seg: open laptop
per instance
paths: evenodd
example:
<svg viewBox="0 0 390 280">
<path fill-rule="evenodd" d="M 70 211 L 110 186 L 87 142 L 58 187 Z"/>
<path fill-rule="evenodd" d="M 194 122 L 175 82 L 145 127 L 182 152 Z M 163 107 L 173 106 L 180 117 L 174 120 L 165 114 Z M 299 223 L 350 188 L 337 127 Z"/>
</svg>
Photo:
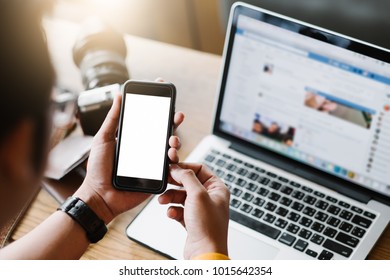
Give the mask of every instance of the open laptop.
<svg viewBox="0 0 390 280">
<path fill-rule="evenodd" d="M 186 161 L 207 163 L 225 182 L 231 191 L 229 237 L 229 254 L 232 259 L 365 259 L 388 224 L 390 217 L 390 117 L 390 51 L 299 21 L 242 3 L 232 6 L 224 53 L 224 65 L 221 79 L 212 135 L 203 139 Z M 182 259 L 186 233 L 180 224 L 166 217 L 166 211 L 154 198 L 127 228 L 127 234 L 130 238 L 172 258 Z"/>
</svg>

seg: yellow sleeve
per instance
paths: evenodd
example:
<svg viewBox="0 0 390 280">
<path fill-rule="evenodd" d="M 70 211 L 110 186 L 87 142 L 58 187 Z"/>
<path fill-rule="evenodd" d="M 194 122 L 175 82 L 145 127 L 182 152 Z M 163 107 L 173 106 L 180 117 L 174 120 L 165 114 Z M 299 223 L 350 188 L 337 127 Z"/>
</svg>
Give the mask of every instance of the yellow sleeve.
<svg viewBox="0 0 390 280">
<path fill-rule="evenodd" d="M 227 256 L 223 254 L 217 253 L 207 253 L 194 257 L 196 258 L 192 258 L 192 260 L 229 260 L 231 259 Z"/>
</svg>

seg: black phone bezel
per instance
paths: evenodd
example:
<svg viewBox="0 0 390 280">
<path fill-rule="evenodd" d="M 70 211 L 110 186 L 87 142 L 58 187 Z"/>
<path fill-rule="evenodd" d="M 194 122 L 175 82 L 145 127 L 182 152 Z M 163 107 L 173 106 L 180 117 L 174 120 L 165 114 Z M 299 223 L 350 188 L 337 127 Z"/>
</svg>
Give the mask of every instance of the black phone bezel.
<svg viewBox="0 0 390 280">
<path fill-rule="evenodd" d="M 123 85 L 122 92 L 122 99 L 120 116 L 118 130 L 118 135 L 115 154 L 113 173 L 113 184 L 116 189 L 126 191 L 142 192 L 147 193 L 158 194 L 163 193 L 166 189 L 168 181 L 168 170 L 169 160 L 168 155 L 169 143 L 169 139 L 173 132 L 173 122 L 175 109 L 176 89 L 174 85 L 170 83 L 152 82 L 130 80 Z M 117 176 L 118 161 L 120 150 L 121 137 L 123 128 L 123 118 L 125 107 L 126 94 L 136 94 L 167 97 L 171 98 L 166 142 L 164 163 L 162 180 L 156 180 L 141 178 Z"/>
</svg>

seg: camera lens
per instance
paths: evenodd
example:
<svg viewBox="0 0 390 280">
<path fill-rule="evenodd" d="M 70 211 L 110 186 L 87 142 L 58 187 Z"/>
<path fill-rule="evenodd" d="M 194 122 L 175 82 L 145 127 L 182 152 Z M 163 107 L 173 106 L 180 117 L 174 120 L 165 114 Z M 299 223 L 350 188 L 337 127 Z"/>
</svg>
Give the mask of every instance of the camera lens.
<svg viewBox="0 0 390 280">
<path fill-rule="evenodd" d="M 79 37 L 76 42 L 73 48 L 73 58 L 75 63 L 79 68 L 81 72 L 83 85 L 86 90 L 118 83 L 121 84 L 130 78 L 126 66 L 126 45 L 122 35 L 101 22 L 97 20 L 91 20 L 86 22 Z"/>
</svg>

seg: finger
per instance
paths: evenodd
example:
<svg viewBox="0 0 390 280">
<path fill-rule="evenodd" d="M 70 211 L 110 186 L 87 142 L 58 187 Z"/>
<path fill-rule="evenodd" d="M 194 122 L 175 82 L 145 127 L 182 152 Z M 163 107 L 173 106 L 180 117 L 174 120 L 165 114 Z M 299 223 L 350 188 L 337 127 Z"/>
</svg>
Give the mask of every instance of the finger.
<svg viewBox="0 0 390 280">
<path fill-rule="evenodd" d="M 162 204 L 168 204 L 172 203 L 176 204 L 180 204 L 184 205 L 185 200 L 187 196 L 186 191 L 182 190 L 177 190 L 171 189 L 167 191 L 158 198 L 159 203 Z"/>
<path fill-rule="evenodd" d="M 185 187 L 187 191 L 187 195 L 190 195 L 200 191 L 205 191 L 205 189 L 197 177 L 193 169 L 184 169 L 179 166 L 180 165 L 174 164 L 170 166 L 170 174 L 173 180 Z"/>
<path fill-rule="evenodd" d="M 188 169 L 193 170 L 200 183 L 203 184 L 208 181 L 212 178 L 214 177 L 217 178 L 213 172 L 205 165 L 200 163 L 181 163 L 177 164 L 182 168 L 184 169 Z"/>
<path fill-rule="evenodd" d="M 178 150 L 174 148 L 170 148 L 168 151 L 168 155 L 169 159 L 171 162 L 172 163 L 178 163 L 179 161 L 179 157 L 177 151 Z"/>
<path fill-rule="evenodd" d="M 182 224 L 183 227 L 185 227 L 184 218 L 184 210 L 182 207 L 170 206 L 167 211 L 167 215 L 168 217 L 177 221 Z"/>
<path fill-rule="evenodd" d="M 171 136 L 169 139 L 169 144 L 171 148 L 180 149 L 181 147 L 181 145 L 180 138 L 176 136 Z"/>
<path fill-rule="evenodd" d="M 174 128 L 177 129 L 183 122 L 185 118 L 185 117 L 184 113 L 179 111 L 180 112 L 176 112 L 174 116 Z"/>
<path fill-rule="evenodd" d="M 164 78 L 159 77 L 155 79 L 155 82 L 161 82 L 162 83 L 166 81 L 163 79 Z"/>
<path fill-rule="evenodd" d="M 119 121 L 120 111 L 122 96 L 117 94 L 114 98 L 112 106 L 105 119 L 103 123 L 96 136 L 97 139 L 102 141 L 104 142 L 108 142 L 112 141 L 116 139 L 116 132 L 118 127 Z"/>
</svg>

